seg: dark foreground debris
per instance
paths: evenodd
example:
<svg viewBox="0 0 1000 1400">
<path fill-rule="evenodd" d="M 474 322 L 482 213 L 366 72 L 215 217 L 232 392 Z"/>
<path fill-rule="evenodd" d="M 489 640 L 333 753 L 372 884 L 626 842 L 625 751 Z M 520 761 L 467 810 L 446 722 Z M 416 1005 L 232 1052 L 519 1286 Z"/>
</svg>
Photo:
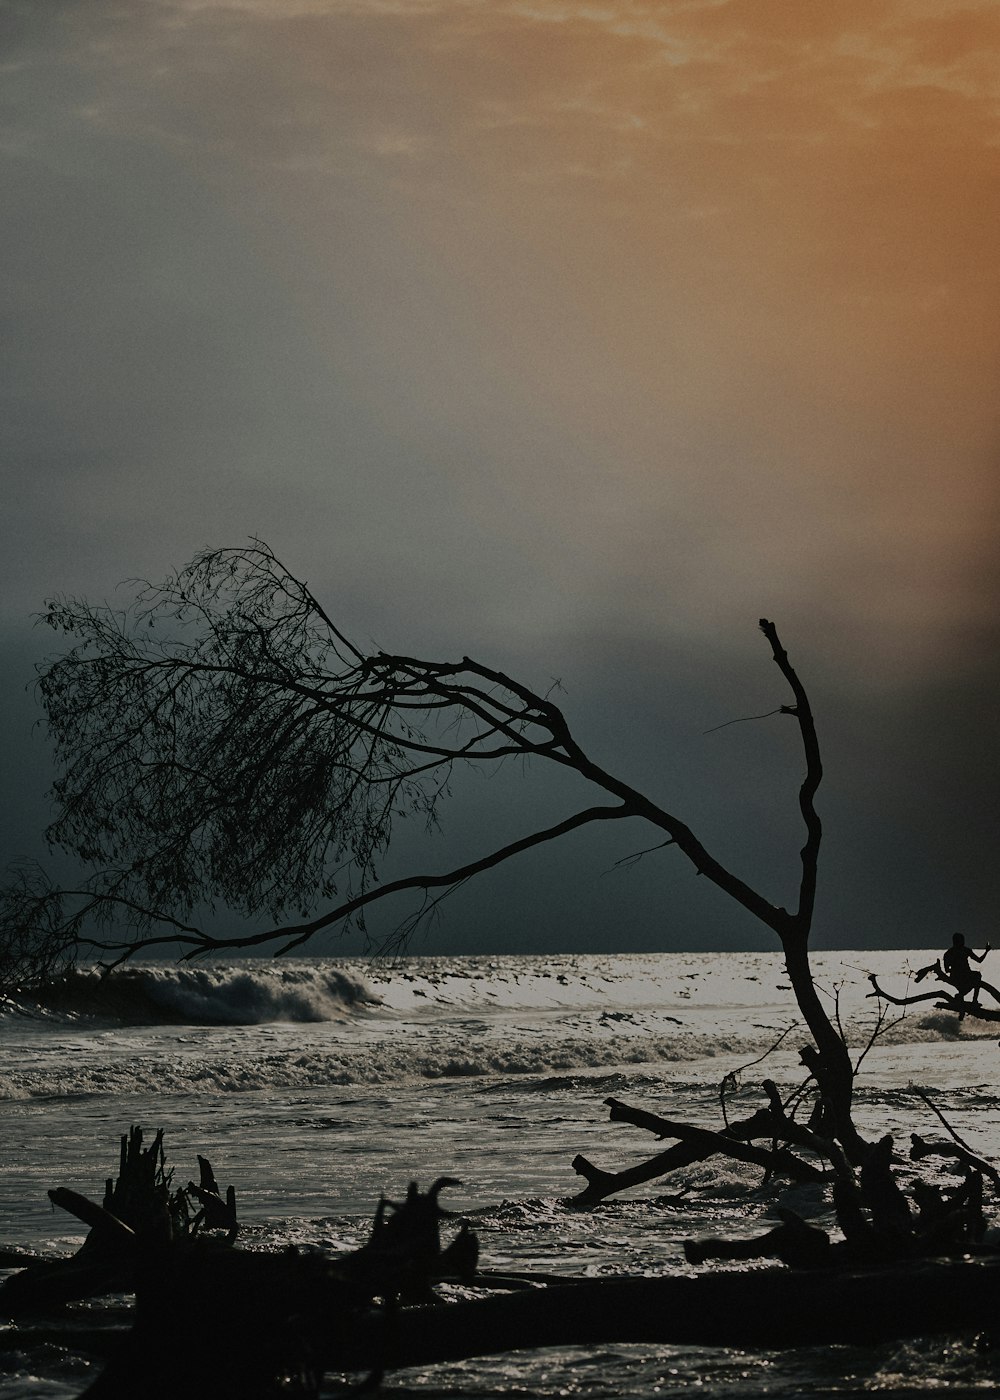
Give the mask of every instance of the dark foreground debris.
<svg viewBox="0 0 1000 1400">
<path fill-rule="evenodd" d="M 439 1197 L 455 1180 L 442 1176 L 425 1192 L 412 1183 L 402 1202 L 379 1201 L 367 1243 L 336 1259 L 315 1250 L 254 1251 L 238 1248 L 235 1193 L 221 1194 L 209 1161 L 199 1157 L 200 1181 L 174 1191 L 159 1133 L 148 1148 L 135 1127 L 123 1140 L 119 1177 L 108 1182 L 102 1206 L 62 1187 L 49 1195 L 89 1225 L 87 1241 L 71 1259 L 31 1264 L 0 1286 L 0 1309 L 14 1323 L 0 1334 L 0 1348 L 22 1350 L 53 1343 L 102 1360 L 104 1369 L 84 1393 L 85 1400 L 169 1400 L 270 1400 L 277 1396 L 318 1397 L 325 1378 L 337 1375 L 353 1390 L 373 1389 L 389 1370 L 538 1347 L 638 1343 L 766 1348 L 843 1343 L 861 1344 L 945 1332 L 981 1332 L 985 1349 L 1000 1308 L 1000 1258 L 983 1243 L 982 1172 L 960 1159 L 963 1180 L 949 1190 L 925 1185 L 912 1202 L 897 1192 L 889 1169 L 891 1141 L 875 1144 L 845 1218 L 854 1210 L 862 1244 L 836 1241 L 787 1210 L 776 1227 L 756 1240 L 687 1242 L 688 1263 L 773 1256 L 791 1267 L 581 1280 L 479 1272 L 477 1240 L 464 1221 L 444 1244 Z M 67 1303 L 104 1294 L 135 1292 L 135 1309 L 89 1329 Z M 957 1154 L 916 1139 L 913 1158 Z M 461 1298 L 444 1299 L 437 1290 L 442 1282 L 463 1285 Z"/>
</svg>

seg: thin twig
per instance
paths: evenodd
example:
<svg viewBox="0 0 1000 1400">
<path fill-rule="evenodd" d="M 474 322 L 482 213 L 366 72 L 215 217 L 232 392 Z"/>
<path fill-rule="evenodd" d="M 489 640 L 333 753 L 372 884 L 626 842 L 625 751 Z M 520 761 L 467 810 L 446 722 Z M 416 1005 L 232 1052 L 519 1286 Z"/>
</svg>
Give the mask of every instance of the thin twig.
<svg viewBox="0 0 1000 1400">
<path fill-rule="evenodd" d="M 749 722 L 769 717 L 782 712 L 780 707 L 764 714 L 738 717 L 713 727 L 703 732 L 703 737 L 736 723 Z"/>
<path fill-rule="evenodd" d="M 905 1008 L 900 1016 L 887 1025 L 885 1024 L 889 1013 L 888 1004 L 879 996 L 877 1003 L 877 1015 L 868 1039 L 854 1064 L 854 1076 L 858 1076 L 861 1064 L 881 1035 L 890 1031 L 907 1017 Z"/>
<path fill-rule="evenodd" d="M 625 866 L 629 866 L 639 861 L 645 855 L 676 844 L 673 838 L 668 839 L 652 847 L 641 850 L 619 859 L 614 862 L 612 869 Z"/>
<path fill-rule="evenodd" d="M 902 1022 L 905 1018 L 905 1009 L 899 1017 L 885 1025 L 889 1013 L 887 1005 L 880 1000 L 878 1014 L 867 1043 L 859 1055 L 854 1066 L 854 1075 L 858 1074 L 861 1064 L 880 1036 L 889 1032 Z"/>
<path fill-rule="evenodd" d="M 933 1102 L 926 1091 L 911 1083 L 909 1087 L 916 1095 L 922 1099 L 940 1121 L 942 1125 L 955 1142 L 965 1150 L 974 1156 L 980 1156 L 975 1151 L 957 1132 L 948 1122 L 942 1112 Z"/>
<path fill-rule="evenodd" d="M 780 1045 L 787 1035 L 799 1025 L 797 1021 L 791 1023 L 779 1034 L 777 1038 L 762 1055 L 730 1072 L 725 1075 L 719 1086 L 720 1103 L 724 1122 L 728 1129 L 729 1125 L 725 1099 L 727 1089 L 734 1089 L 738 1087 L 742 1075 L 749 1069 L 760 1063 L 771 1055 Z"/>
</svg>

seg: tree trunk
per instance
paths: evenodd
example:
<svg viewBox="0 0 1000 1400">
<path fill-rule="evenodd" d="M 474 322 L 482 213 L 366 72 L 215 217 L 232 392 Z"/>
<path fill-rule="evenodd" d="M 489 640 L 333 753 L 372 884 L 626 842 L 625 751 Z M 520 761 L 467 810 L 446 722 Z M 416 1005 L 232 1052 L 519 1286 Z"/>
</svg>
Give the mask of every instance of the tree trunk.
<svg viewBox="0 0 1000 1400">
<path fill-rule="evenodd" d="M 381 1340 L 385 1362 L 392 1367 L 423 1365 L 518 1349 L 546 1346 L 579 1346 L 621 1342 L 776 1348 L 803 1345 L 859 1344 L 995 1325 L 1000 1299 L 1000 1267 L 995 1261 L 916 1264 L 900 1269 L 865 1272 L 780 1270 L 708 1272 L 693 1277 L 625 1278 L 578 1283 L 436 1308 L 404 1309 L 387 1325 L 385 1319 L 371 1319 L 367 1332 L 357 1329 L 338 1358 L 325 1357 L 329 1368 L 360 1369 L 374 1364 Z"/>
<path fill-rule="evenodd" d="M 828 1134 L 840 1142 L 850 1162 L 858 1166 L 864 1158 L 866 1145 L 855 1127 L 852 1116 L 854 1069 L 847 1046 L 832 1022 L 816 990 L 809 963 L 807 933 L 796 931 L 782 935 L 785 965 L 796 1001 L 816 1045 L 802 1050 L 803 1061 L 816 1078 L 828 1120 Z"/>
<path fill-rule="evenodd" d="M 266 1379 L 277 1374 L 392 1370 L 541 1347 L 590 1347 L 615 1343 L 760 1348 L 869 1344 L 905 1338 L 994 1327 L 1000 1304 L 1000 1260 L 909 1262 L 900 1268 L 730 1271 L 670 1276 L 572 1281 L 497 1297 L 384 1311 L 369 1309 L 345 1319 L 333 1298 L 324 1299 L 324 1281 L 292 1256 L 277 1259 L 233 1251 L 218 1259 L 220 1274 L 199 1259 L 190 1278 L 183 1269 L 173 1273 L 170 1292 L 122 1342 L 116 1356 L 86 1394 L 94 1400 L 178 1400 L 217 1400 L 228 1393 L 248 1400 L 284 1394 L 316 1394 L 307 1384 L 297 1390 Z M 189 1329 L 190 1318 L 202 1319 L 202 1326 Z M 273 1290 L 279 1274 L 285 1287 Z"/>
</svg>

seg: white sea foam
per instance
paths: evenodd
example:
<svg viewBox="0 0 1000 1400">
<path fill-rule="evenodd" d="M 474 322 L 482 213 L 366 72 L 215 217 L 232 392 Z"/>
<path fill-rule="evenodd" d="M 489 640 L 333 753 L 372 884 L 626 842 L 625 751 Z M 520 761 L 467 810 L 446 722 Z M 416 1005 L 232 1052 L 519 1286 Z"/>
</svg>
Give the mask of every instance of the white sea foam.
<svg viewBox="0 0 1000 1400">
<path fill-rule="evenodd" d="M 647 1132 L 608 1120 L 608 1095 L 705 1127 L 720 1127 L 722 1077 L 745 1067 L 726 1105 L 738 1117 L 760 1106 L 763 1074 L 790 1092 L 804 1079 L 797 1051 L 806 1037 L 776 954 L 667 954 L 661 956 L 409 959 L 392 968 L 342 960 L 244 961 L 223 966 L 135 965 L 108 982 L 81 972 L 46 1001 L 0 1017 L 0 1096 L 6 1097 L 0 1199 L 4 1243 L 60 1252 L 78 1242 L 71 1220 L 51 1212 L 47 1189 L 64 1184 L 98 1199 L 118 1157 L 117 1136 L 133 1123 L 165 1128 L 169 1164 L 186 1180 L 200 1152 L 210 1157 L 221 1184 L 234 1184 L 244 1235 L 251 1244 L 298 1243 L 337 1251 L 364 1239 L 380 1192 L 398 1200 L 410 1179 L 459 1178 L 445 1203 L 471 1217 L 487 1267 L 589 1275 L 686 1270 L 681 1241 L 692 1236 L 759 1234 L 767 1212 L 784 1203 L 810 1218 L 830 1208 L 819 1194 L 769 1181 L 747 1163 L 697 1165 L 587 1213 L 563 1204 L 583 1183 L 572 1167 L 577 1152 L 610 1171 L 660 1151 Z M 838 1395 L 868 1394 L 880 1367 L 866 1359 L 856 1379 L 838 1380 L 850 1357 L 782 1352 L 762 1360 L 743 1353 L 659 1347 L 547 1352 L 479 1360 L 398 1379 L 414 1395 L 575 1394 L 585 1400 L 627 1394 L 650 1400 L 665 1392 L 695 1389 L 717 1400 L 827 1392 L 833 1363 Z M 920 1083 L 963 1140 L 987 1158 L 1000 1156 L 996 1029 L 936 1011 L 931 1001 L 912 1010 L 866 1057 L 858 1084 L 857 1119 L 865 1134 L 942 1136 L 935 1110 L 910 1087 Z M 908 967 L 924 965 L 927 954 L 818 954 L 815 975 L 860 1051 L 876 1013 L 867 975 L 901 995 Z M 12 1357 L 0 1396 L 60 1395 L 56 1359 Z M 951 1363 L 894 1349 L 883 1370 L 890 1383 L 916 1393 Z M 756 1064 L 784 1029 L 794 1026 L 778 1049 Z"/>
<path fill-rule="evenodd" d="M 87 1017 L 132 1024 L 260 1024 L 270 1021 L 318 1022 L 371 1011 L 420 1019 L 467 1013 L 481 1015 L 602 1010 L 618 1020 L 639 1012 L 655 1010 L 682 1019 L 699 1014 L 723 1021 L 743 1013 L 798 1015 L 779 954 L 670 954 L 407 958 L 390 963 L 322 958 L 279 961 L 266 958 L 192 965 L 135 962 L 104 976 L 97 969 L 80 968 L 57 980 L 39 1002 L 20 1002 L 20 1011 L 73 1020 Z M 842 1017 L 871 1011 L 869 972 L 905 991 L 910 969 L 929 956 L 919 953 L 819 953 L 812 958 L 816 982 L 832 1007 L 836 998 Z"/>
<path fill-rule="evenodd" d="M 79 970 L 62 979 L 28 1017 L 7 1015 L 0 1030 L 0 1096 L 8 1099 L 126 1093 L 198 1094 L 499 1077 L 539 1078 L 558 1073 L 591 1073 L 619 1065 L 680 1065 L 717 1059 L 726 1069 L 752 1061 L 788 1030 L 784 1053 L 792 1058 L 805 1036 L 778 957 L 764 954 L 669 954 L 614 957 L 407 959 L 391 967 L 320 959 L 284 963 L 248 961 L 207 967 L 138 964 L 103 978 L 94 970 Z M 904 954 L 826 954 L 816 958 L 816 973 L 857 1046 L 864 1044 L 876 1014 L 865 972 L 873 963 L 886 982 Z M 992 1039 L 993 1031 L 936 1011 L 919 1008 L 890 1029 L 881 1044 L 939 1044 L 955 1037 Z"/>
<path fill-rule="evenodd" d="M 285 964 L 265 961 L 196 967 L 138 963 L 104 974 L 95 968 L 77 968 L 60 977 L 39 997 L 19 999 L 16 1009 L 24 1014 L 78 1021 L 84 1019 L 126 1024 L 254 1025 L 276 1021 L 319 1022 L 338 1019 L 375 1002 L 376 996 L 359 967 L 354 969 L 324 961 L 303 961 Z"/>
</svg>

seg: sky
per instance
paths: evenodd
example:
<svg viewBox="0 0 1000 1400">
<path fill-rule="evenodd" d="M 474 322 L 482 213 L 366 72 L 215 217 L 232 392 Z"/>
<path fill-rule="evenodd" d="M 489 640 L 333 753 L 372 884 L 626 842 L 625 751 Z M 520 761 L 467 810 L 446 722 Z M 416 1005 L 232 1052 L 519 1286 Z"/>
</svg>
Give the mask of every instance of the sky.
<svg viewBox="0 0 1000 1400">
<path fill-rule="evenodd" d="M 827 771 L 818 802 L 825 829 L 814 940 L 820 947 L 943 946 L 959 928 L 975 943 L 997 935 L 1000 444 L 1000 8 L 991 0 L 659 0 L 0 0 L 0 250 L 4 369 L 0 378 L 4 516 L 0 615 L 4 859 L 38 852 L 52 771 L 30 684 L 52 643 L 33 619 L 52 593 L 114 599 L 122 579 L 163 576 L 202 548 L 263 536 L 353 636 L 414 655 L 475 657 L 543 690 L 558 678 L 566 715 L 593 757 L 670 806 L 712 850 L 779 904 L 796 898 L 801 755 L 788 717 L 717 727 L 789 699 L 756 622 L 771 617 L 812 697 Z M 769 948 L 774 938 L 666 851 L 624 860 L 654 842 L 641 828 L 584 835 L 462 889 L 414 952 Z M 456 856 L 574 811 L 579 797 L 536 771 L 465 782 L 433 846 L 403 842 L 390 868 L 444 869 Z"/>
</svg>

